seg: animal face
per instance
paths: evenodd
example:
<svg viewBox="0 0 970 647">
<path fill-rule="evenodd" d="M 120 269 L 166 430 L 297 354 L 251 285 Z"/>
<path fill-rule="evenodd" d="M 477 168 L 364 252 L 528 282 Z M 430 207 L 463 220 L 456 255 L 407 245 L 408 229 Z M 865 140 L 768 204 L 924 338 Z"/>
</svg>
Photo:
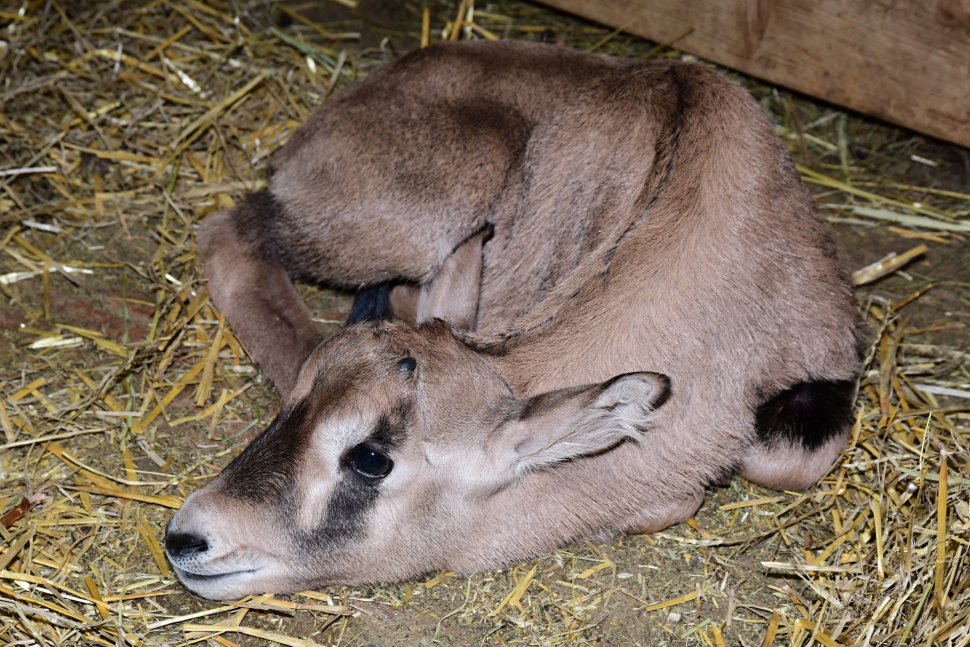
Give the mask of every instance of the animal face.
<svg viewBox="0 0 970 647">
<path fill-rule="evenodd" d="M 327 341 L 307 361 L 287 402 L 271 426 L 213 481 L 191 496 L 169 524 L 166 542 L 168 555 L 183 582 L 200 596 L 231 599 L 253 591 L 292 591 L 332 582 L 352 583 L 397 580 L 454 564 L 466 534 L 513 533 L 515 528 L 491 528 L 486 511 L 489 498 L 560 463 L 608 450 L 630 439 L 637 440 L 669 387 L 665 377 L 650 373 L 623 375 L 606 383 L 559 390 L 524 399 L 516 398 L 494 359 L 467 346 L 441 321 L 414 328 L 387 323 L 354 326 Z"/>
</svg>

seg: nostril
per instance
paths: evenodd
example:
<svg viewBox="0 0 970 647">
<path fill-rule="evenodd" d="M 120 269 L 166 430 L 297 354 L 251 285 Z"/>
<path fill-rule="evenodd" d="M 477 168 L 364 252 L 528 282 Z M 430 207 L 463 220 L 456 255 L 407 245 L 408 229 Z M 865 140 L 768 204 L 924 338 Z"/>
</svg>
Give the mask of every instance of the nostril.
<svg viewBox="0 0 970 647">
<path fill-rule="evenodd" d="M 174 557 L 186 557 L 196 553 L 206 551 L 208 547 L 206 540 L 202 537 L 191 533 L 177 532 L 167 534 L 165 539 L 166 549 L 169 554 Z"/>
</svg>

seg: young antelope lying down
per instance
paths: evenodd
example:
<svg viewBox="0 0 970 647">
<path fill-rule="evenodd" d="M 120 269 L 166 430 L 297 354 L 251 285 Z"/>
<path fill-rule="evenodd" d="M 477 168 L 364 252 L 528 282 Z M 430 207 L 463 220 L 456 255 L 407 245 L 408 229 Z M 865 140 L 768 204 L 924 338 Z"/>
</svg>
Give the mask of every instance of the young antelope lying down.
<svg viewBox="0 0 970 647">
<path fill-rule="evenodd" d="M 655 532 L 692 516 L 707 487 L 737 475 L 775 489 L 808 489 L 829 469 L 849 430 L 862 327 L 831 232 L 771 125 L 746 90 L 702 66 L 670 61 L 623 60 L 551 46 L 510 42 L 470 42 L 430 46 L 386 65 L 326 103 L 276 154 L 270 188 L 204 220 L 197 238 L 212 299 L 284 398 L 282 410 L 270 427 L 218 476 L 190 497 L 168 525 L 166 551 L 184 585 L 206 598 L 235 598 L 249 593 L 294 591 L 331 583 L 387 582 L 441 569 L 468 572 L 543 554 L 568 542 L 610 532 Z M 295 291 L 293 279 L 360 290 L 352 319 L 365 319 L 324 340 Z"/>
</svg>

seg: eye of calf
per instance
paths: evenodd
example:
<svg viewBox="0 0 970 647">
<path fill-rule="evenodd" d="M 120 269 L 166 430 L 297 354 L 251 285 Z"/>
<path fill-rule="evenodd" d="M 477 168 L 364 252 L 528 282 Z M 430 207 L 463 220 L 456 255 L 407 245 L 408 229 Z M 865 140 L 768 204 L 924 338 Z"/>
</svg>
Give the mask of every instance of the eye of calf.
<svg viewBox="0 0 970 647">
<path fill-rule="evenodd" d="M 361 443 L 350 450 L 344 460 L 344 464 L 362 477 L 371 480 L 381 479 L 387 476 L 393 468 L 393 462 L 388 456 L 377 449 L 365 443 Z"/>
</svg>

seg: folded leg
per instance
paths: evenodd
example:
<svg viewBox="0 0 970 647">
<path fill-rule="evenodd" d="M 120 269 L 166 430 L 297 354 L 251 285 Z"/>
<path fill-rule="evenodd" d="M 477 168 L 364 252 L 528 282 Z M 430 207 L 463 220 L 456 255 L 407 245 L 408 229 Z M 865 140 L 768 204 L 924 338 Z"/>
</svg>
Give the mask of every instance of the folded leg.
<svg viewBox="0 0 970 647">
<path fill-rule="evenodd" d="M 262 370 L 271 380 L 285 399 L 296 380 L 303 362 L 324 337 L 294 287 L 288 274 L 279 264 L 266 258 L 255 246 L 240 235 L 234 222 L 236 210 L 256 208 L 247 202 L 231 209 L 218 212 L 205 219 L 197 236 L 204 276 L 208 281 L 208 290 L 213 302 L 225 315 L 232 329 Z"/>
</svg>

